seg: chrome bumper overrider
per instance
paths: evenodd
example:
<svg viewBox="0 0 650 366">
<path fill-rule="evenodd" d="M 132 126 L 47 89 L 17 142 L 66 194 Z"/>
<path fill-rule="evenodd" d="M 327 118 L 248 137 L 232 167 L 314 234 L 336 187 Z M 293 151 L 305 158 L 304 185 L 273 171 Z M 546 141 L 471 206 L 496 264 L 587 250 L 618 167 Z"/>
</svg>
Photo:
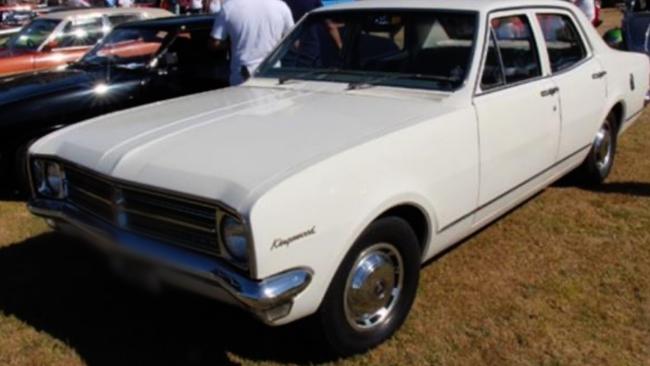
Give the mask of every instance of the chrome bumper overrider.
<svg viewBox="0 0 650 366">
<path fill-rule="evenodd" d="M 121 259 L 132 259 L 137 263 L 147 263 L 146 268 L 156 281 L 169 284 L 206 295 L 228 303 L 241 306 L 256 315 L 263 321 L 270 324 L 290 313 L 294 298 L 308 286 L 312 277 L 311 269 L 297 268 L 260 280 L 251 279 L 233 269 L 221 260 L 193 252 L 130 233 L 91 216 L 71 205 L 60 201 L 38 199 L 28 202 L 28 208 L 33 214 L 52 220 L 59 229 L 84 236 L 101 249 Z"/>
</svg>

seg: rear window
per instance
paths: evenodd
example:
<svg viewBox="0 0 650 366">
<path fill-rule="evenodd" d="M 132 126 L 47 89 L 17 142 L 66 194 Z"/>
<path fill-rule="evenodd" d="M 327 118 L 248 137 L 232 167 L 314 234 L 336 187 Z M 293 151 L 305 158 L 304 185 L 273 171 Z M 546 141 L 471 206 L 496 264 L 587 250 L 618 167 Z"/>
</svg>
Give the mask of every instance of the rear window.
<svg viewBox="0 0 650 366">
<path fill-rule="evenodd" d="M 537 17 L 545 38 L 546 47 L 553 72 L 557 72 L 572 66 L 586 57 L 586 52 L 585 47 L 577 30 L 573 22 L 568 16 L 559 14 L 539 14 Z"/>
</svg>

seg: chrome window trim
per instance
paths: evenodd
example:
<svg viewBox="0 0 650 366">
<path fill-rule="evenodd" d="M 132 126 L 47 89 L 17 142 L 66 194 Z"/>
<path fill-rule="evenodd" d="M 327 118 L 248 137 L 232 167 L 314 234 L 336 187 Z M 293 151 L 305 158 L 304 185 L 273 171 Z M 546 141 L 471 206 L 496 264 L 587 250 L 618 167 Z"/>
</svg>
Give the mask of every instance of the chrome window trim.
<svg viewBox="0 0 650 366">
<path fill-rule="evenodd" d="M 261 67 L 280 50 L 279 45 L 284 42 L 287 37 L 305 21 L 309 15 L 328 13 L 359 11 L 370 11 L 374 12 L 387 11 L 401 11 L 417 13 L 418 12 L 439 12 L 471 14 L 475 16 L 474 22 L 475 30 L 472 42 L 472 48 L 468 60 L 468 66 L 462 83 L 456 88 L 448 90 L 433 89 L 386 85 L 377 85 L 377 86 L 398 88 L 414 90 L 419 90 L 452 94 L 463 89 L 470 83 L 470 79 L 474 66 L 474 59 L 477 52 L 477 43 L 480 38 L 480 25 L 481 13 L 476 10 L 445 8 L 427 8 L 417 9 L 405 7 L 386 7 L 364 8 L 334 9 L 330 9 L 326 7 L 321 7 L 305 14 L 293 28 L 263 60 L 252 76 L 256 78 L 278 79 L 275 77 L 260 74 Z M 328 82 L 337 82 L 329 80 L 322 80 Z M 301 80 L 304 81 L 319 81 L 317 80 Z"/>
<path fill-rule="evenodd" d="M 474 87 L 473 98 L 492 93 L 519 86 L 529 82 L 534 82 L 559 75 L 574 69 L 591 60 L 594 59 L 593 46 L 586 35 L 584 28 L 581 23 L 575 21 L 575 14 L 572 10 L 561 7 L 553 6 L 531 6 L 529 7 L 512 7 L 495 9 L 487 13 L 485 19 L 485 29 L 483 35 L 483 48 L 481 53 L 481 57 L 479 61 L 479 68 Z M 482 76 L 487 50 L 489 32 L 490 28 L 490 19 L 493 13 L 507 12 L 521 10 L 523 14 L 528 17 L 528 13 L 533 12 L 535 15 L 547 9 L 551 12 L 554 11 L 564 12 L 570 14 L 579 33 L 583 40 L 587 50 L 588 56 L 572 66 L 555 73 L 550 72 L 550 65 L 548 65 L 549 71 L 548 75 L 543 74 L 538 77 L 524 80 L 516 83 L 508 84 L 506 83 L 501 86 L 486 90 L 480 89 L 480 81 Z M 540 26 L 536 19 L 534 19 L 536 26 Z M 536 38 L 536 42 L 539 50 L 539 43 Z"/>
<path fill-rule="evenodd" d="M 595 57 L 592 46 L 585 34 L 584 31 L 579 22 L 576 22 L 575 15 L 571 12 L 567 10 L 563 11 L 555 10 L 557 11 L 534 11 L 535 15 L 563 15 L 569 17 L 578 35 L 586 54 L 582 59 L 568 67 L 562 69 L 554 72 L 551 67 L 549 58 L 549 75 L 552 76 L 560 75 L 566 72 L 574 69 L 591 60 Z M 541 28 L 539 21 L 535 19 L 537 25 Z M 546 40 L 543 38 L 544 44 L 546 44 Z M 544 51 L 548 54 L 546 47 Z"/>
</svg>

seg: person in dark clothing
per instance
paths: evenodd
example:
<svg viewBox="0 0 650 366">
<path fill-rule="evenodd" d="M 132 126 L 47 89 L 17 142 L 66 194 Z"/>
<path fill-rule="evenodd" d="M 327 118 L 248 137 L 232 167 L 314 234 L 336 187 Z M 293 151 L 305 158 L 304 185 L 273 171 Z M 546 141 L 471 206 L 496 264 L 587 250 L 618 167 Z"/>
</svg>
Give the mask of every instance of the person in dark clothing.
<svg viewBox="0 0 650 366">
<path fill-rule="evenodd" d="M 303 66 L 320 67 L 323 62 L 323 56 L 336 53 L 335 49 L 340 49 L 342 43 L 337 27 L 330 21 L 328 20 L 321 24 L 312 24 L 309 29 L 303 32 L 301 39 L 298 40 L 294 46 L 295 50 L 293 57 L 283 60 L 288 64 L 299 67 Z M 309 12 L 323 6 L 322 0 L 284 0 L 291 11 L 293 19 L 296 23 L 301 19 Z"/>
<path fill-rule="evenodd" d="M 323 6 L 321 0 L 284 0 L 290 9 L 295 23 L 297 23 L 304 15 L 310 11 Z"/>
</svg>

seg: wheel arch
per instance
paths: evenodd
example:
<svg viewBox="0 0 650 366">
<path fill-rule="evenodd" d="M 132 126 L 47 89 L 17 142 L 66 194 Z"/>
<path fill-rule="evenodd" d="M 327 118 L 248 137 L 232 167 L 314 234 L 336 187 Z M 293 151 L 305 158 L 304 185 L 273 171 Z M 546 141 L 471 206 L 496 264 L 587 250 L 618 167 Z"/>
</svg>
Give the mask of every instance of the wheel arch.
<svg viewBox="0 0 650 366">
<path fill-rule="evenodd" d="M 427 252 L 430 241 L 432 224 L 430 217 L 422 206 L 412 202 L 402 202 L 386 209 L 380 214 L 371 220 L 368 224 L 384 217 L 397 217 L 402 219 L 408 223 L 416 235 L 418 242 L 421 256 L 424 256 Z"/>
<path fill-rule="evenodd" d="M 617 133 L 620 132 L 620 131 L 625 119 L 625 105 L 623 100 L 618 100 L 608 111 L 607 113 L 614 113 L 616 126 L 615 124 L 615 126 Z"/>
</svg>

